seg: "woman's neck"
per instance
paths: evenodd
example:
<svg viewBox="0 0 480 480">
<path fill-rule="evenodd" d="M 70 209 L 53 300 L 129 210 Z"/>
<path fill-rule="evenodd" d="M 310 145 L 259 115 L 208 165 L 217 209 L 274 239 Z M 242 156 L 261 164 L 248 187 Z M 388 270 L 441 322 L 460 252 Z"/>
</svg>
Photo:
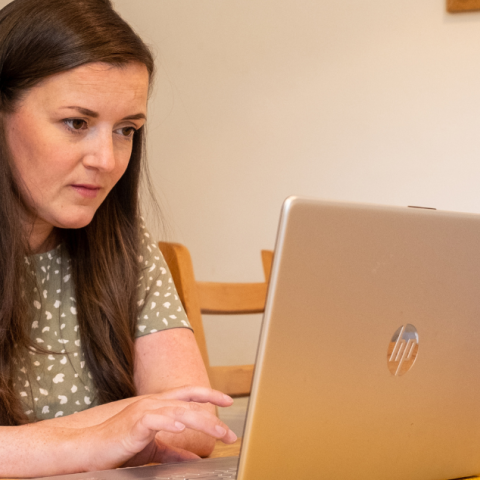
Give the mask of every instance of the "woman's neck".
<svg viewBox="0 0 480 480">
<path fill-rule="evenodd" d="M 53 226 L 48 224 L 35 222 L 35 223 L 31 229 L 29 237 L 29 244 L 31 251 L 35 254 L 44 253 L 53 249 L 58 245 L 59 241 L 57 231 Z"/>
</svg>

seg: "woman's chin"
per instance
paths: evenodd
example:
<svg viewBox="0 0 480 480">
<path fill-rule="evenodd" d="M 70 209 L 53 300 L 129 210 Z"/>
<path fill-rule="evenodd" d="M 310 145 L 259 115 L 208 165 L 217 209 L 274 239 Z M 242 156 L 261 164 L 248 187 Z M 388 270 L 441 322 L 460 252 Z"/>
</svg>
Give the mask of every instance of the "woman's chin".
<svg viewBox="0 0 480 480">
<path fill-rule="evenodd" d="M 72 217 L 62 218 L 55 222 L 55 227 L 65 229 L 79 229 L 84 227 L 91 223 L 93 219 L 93 214 L 92 216 Z"/>
</svg>

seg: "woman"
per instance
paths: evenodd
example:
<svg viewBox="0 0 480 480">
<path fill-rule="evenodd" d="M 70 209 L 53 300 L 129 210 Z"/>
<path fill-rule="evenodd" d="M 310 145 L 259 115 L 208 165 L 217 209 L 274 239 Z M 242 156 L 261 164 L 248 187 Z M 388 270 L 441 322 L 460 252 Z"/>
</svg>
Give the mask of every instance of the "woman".
<svg viewBox="0 0 480 480">
<path fill-rule="evenodd" d="M 108 0 L 14 0 L 0 12 L 0 425 L 0 477 L 40 476 L 103 469 L 149 462 L 192 459 L 211 452 L 215 438 L 231 443 L 236 437 L 214 414 L 214 405 L 229 406 L 232 399 L 211 389 L 191 330 L 161 254 L 140 219 L 138 199 L 148 95 L 154 69 L 151 53 L 129 26 L 114 12 Z"/>
</svg>

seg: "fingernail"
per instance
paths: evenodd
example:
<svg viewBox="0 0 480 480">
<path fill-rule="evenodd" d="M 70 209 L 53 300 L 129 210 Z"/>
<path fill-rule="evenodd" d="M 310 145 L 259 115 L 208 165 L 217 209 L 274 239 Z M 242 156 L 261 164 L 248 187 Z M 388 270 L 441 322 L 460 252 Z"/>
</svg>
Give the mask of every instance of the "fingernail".
<svg viewBox="0 0 480 480">
<path fill-rule="evenodd" d="M 222 437 L 226 435 L 226 431 L 225 428 L 224 428 L 219 425 L 218 424 L 215 428 L 219 435 Z"/>
<path fill-rule="evenodd" d="M 183 423 L 176 421 L 175 422 L 175 427 L 180 430 L 181 430 L 185 429 L 185 425 Z"/>
<path fill-rule="evenodd" d="M 233 402 L 233 399 L 229 396 L 225 394 L 224 393 L 224 398 L 226 401 L 230 401 Z"/>
</svg>

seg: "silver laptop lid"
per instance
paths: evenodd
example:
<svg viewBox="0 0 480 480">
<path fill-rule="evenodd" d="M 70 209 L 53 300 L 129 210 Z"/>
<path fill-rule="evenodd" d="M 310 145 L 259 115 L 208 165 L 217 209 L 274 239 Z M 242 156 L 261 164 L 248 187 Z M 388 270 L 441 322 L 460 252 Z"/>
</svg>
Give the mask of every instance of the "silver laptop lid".
<svg viewBox="0 0 480 480">
<path fill-rule="evenodd" d="M 272 275 L 239 468 L 239 480 L 356 478 L 360 479 L 421 480 L 454 478 L 480 473 L 480 216 L 421 209 L 333 203 L 291 197 L 285 202 L 280 224 Z"/>
</svg>

